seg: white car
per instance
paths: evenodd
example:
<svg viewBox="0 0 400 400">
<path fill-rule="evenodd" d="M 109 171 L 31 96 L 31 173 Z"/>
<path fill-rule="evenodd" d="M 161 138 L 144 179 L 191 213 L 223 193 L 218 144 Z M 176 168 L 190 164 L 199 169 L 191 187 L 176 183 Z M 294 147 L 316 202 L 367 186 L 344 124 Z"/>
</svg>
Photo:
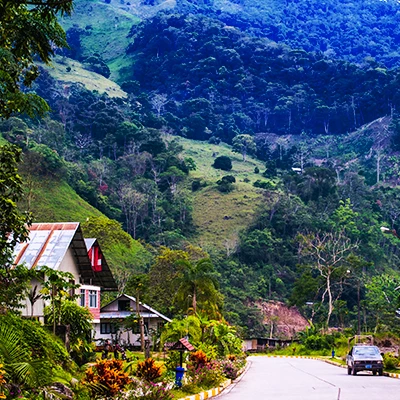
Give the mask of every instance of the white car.
<svg viewBox="0 0 400 400">
<path fill-rule="evenodd" d="M 347 364 L 348 375 L 356 375 L 360 371 L 366 370 L 368 371 L 372 371 L 373 375 L 379 374 L 381 377 L 383 374 L 383 359 L 377 346 L 367 345 L 354 345 L 347 356 L 346 360 Z"/>
</svg>

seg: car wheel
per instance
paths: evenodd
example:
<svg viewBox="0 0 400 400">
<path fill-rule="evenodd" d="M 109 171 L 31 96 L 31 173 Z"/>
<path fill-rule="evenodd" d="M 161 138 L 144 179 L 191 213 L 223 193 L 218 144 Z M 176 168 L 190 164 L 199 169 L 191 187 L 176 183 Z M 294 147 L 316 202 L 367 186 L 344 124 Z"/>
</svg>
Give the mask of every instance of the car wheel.
<svg viewBox="0 0 400 400">
<path fill-rule="evenodd" d="M 375 377 L 377 373 L 377 371 L 376 370 L 372 370 L 374 371 L 372 372 Z"/>
<path fill-rule="evenodd" d="M 382 376 L 383 374 L 383 369 L 380 369 L 379 372 L 379 376 Z"/>
<path fill-rule="evenodd" d="M 347 371 L 348 375 L 351 375 L 352 369 L 349 367 L 347 367 Z"/>
<path fill-rule="evenodd" d="M 357 371 L 354 366 L 352 369 L 352 375 L 356 375 L 357 373 Z"/>
</svg>

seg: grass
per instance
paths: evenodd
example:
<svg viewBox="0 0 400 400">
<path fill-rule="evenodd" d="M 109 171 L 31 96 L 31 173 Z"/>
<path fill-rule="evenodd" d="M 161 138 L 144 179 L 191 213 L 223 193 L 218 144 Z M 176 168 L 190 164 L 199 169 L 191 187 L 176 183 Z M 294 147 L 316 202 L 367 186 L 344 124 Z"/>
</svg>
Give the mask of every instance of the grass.
<svg viewBox="0 0 400 400">
<path fill-rule="evenodd" d="M 75 3 L 74 11 L 71 17 L 64 17 L 61 22 L 65 30 L 75 25 L 85 30 L 85 34 L 81 35 L 81 43 L 84 50 L 83 56 L 87 56 L 94 53 L 99 53 L 110 68 L 112 73 L 111 79 L 115 81 L 121 81 L 119 70 L 123 66 L 127 66 L 127 59 L 124 57 L 126 48 L 131 40 L 127 36 L 132 26 L 140 21 L 127 4 L 121 4 L 120 0 L 112 0 L 111 4 L 107 4 L 103 1 L 93 0 L 76 0 Z M 86 29 L 89 25 L 91 29 Z"/>
<path fill-rule="evenodd" d="M 178 141 L 183 147 L 183 157 L 192 157 L 196 165 L 196 170 L 190 172 L 190 177 L 199 178 L 206 182 L 207 186 L 195 192 L 191 192 L 193 204 L 193 216 L 196 233 L 192 240 L 209 252 L 215 249 L 220 251 L 234 246 L 237 241 L 239 232 L 249 224 L 257 207 L 262 202 L 262 190 L 255 188 L 252 184 L 258 179 L 263 179 L 262 175 L 254 173 L 255 166 L 262 172 L 265 168 L 263 163 L 250 157 L 243 163 L 241 154 L 231 152 L 231 148 L 228 144 L 213 145 L 203 142 L 185 139 L 178 137 Z M 229 193 L 221 193 L 217 188 L 216 182 L 226 175 L 233 175 L 236 180 L 233 191 Z M 233 167 L 231 171 L 218 170 L 212 167 L 215 158 L 222 155 L 230 157 L 232 161 Z"/>
<path fill-rule="evenodd" d="M 52 77 L 61 82 L 68 83 L 81 83 L 89 90 L 101 93 L 106 93 L 111 97 L 115 97 L 124 98 L 128 95 L 114 82 L 97 73 L 85 69 L 82 64 L 77 61 L 64 57 L 57 56 L 53 59 L 52 66 L 46 68 L 52 76 Z M 69 73 L 67 70 L 69 68 Z"/>
<path fill-rule="evenodd" d="M 50 178 L 46 179 L 42 179 L 24 176 L 25 189 L 31 199 L 31 205 L 29 208 L 27 197 L 20 205 L 22 209 L 30 209 L 34 215 L 34 222 L 84 222 L 88 217 L 101 216 L 102 213 L 90 205 L 80 197 L 76 193 L 66 182 Z"/>
</svg>

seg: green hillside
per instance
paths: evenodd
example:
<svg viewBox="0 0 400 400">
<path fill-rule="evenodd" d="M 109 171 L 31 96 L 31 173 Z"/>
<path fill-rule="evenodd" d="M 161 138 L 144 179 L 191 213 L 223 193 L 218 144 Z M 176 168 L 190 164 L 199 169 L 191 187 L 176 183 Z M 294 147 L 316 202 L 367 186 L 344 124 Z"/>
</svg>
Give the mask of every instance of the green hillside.
<svg viewBox="0 0 400 400">
<path fill-rule="evenodd" d="M 60 56 L 54 58 L 51 67 L 45 67 L 52 77 L 58 81 L 64 83 L 80 83 L 84 85 L 86 89 L 99 92 L 101 94 L 106 93 L 111 97 L 118 97 L 122 98 L 128 95 L 114 82 L 97 73 L 87 70 L 80 62 L 64 57 L 58 57 Z"/>
<path fill-rule="evenodd" d="M 29 210 L 34 214 L 34 222 L 66 222 L 70 221 L 83 222 L 92 217 L 100 217 L 102 213 L 82 199 L 76 193 L 65 181 L 49 178 L 37 177 L 24 175 L 25 189 L 26 194 L 25 201 L 21 204 L 21 208 Z"/>
<path fill-rule="evenodd" d="M 82 56 L 85 57 L 95 53 L 100 54 L 110 68 L 112 80 L 117 80 L 120 76 L 122 67 L 130 65 L 125 61 L 124 54 L 129 41 L 126 37 L 132 25 L 139 22 L 139 18 L 135 16 L 132 12 L 127 11 L 127 7 L 121 7 L 120 1 L 118 6 L 116 1 L 109 4 L 98 1 L 79 0 L 75 2 L 74 12 L 71 17 L 63 17 L 62 24 L 66 31 L 72 27 L 81 28 L 84 32 L 81 36 Z"/>
<path fill-rule="evenodd" d="M 206 142 L 201 142 L 182 138 L 178 138 L 179 143 L 183 146 L 183 154 L 185 158 L 190 157 L 195 161 L 196 169 L 190 173 L 190 177 L 204 180 L 208 186 L 192 194 L 194 225 L 197 233 L 193 239 L 202 247 L 210 250 L 214 248 L 227 250 L 237 242 L 238 232 L 245 228 L 251 220 L 255 210 L 262 199 L 262 192 L 252 185 L 256 180 L 262 178 L 259 174 L 253 173 L 256 166 L 262 172 L 265 168 L 263 163 L 249 156 L 246 162 L 242 162 L 242 156 L 237 153 L 233 153 L 230 146 L 226 144 L 213 145 Z M 233 175 L 236 180 L 233 191 L 229 193 L 221 193 L 217 188 L 216 181 L 220 179 L 225 175 Z M 232 171 L 224 171 L 211 167 L 217 156 L 227 156 L 231 158 L 233 166 Z"/>
</svg>

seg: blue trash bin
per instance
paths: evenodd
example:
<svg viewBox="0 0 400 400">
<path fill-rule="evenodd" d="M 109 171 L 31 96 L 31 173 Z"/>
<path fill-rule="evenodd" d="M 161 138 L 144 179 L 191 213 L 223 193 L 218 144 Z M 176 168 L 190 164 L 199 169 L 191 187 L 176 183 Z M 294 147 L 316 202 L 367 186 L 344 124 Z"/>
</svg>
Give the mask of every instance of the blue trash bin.
<svg viewBox="0 0 400 400">
<path fill-rule="evenodd" d="M 182 387 L 182 380 L 185 372 L 185 368 L 181 367 L 176 367 L 176 378 L 175 383 L 178 388 Z"/>
</svg>

